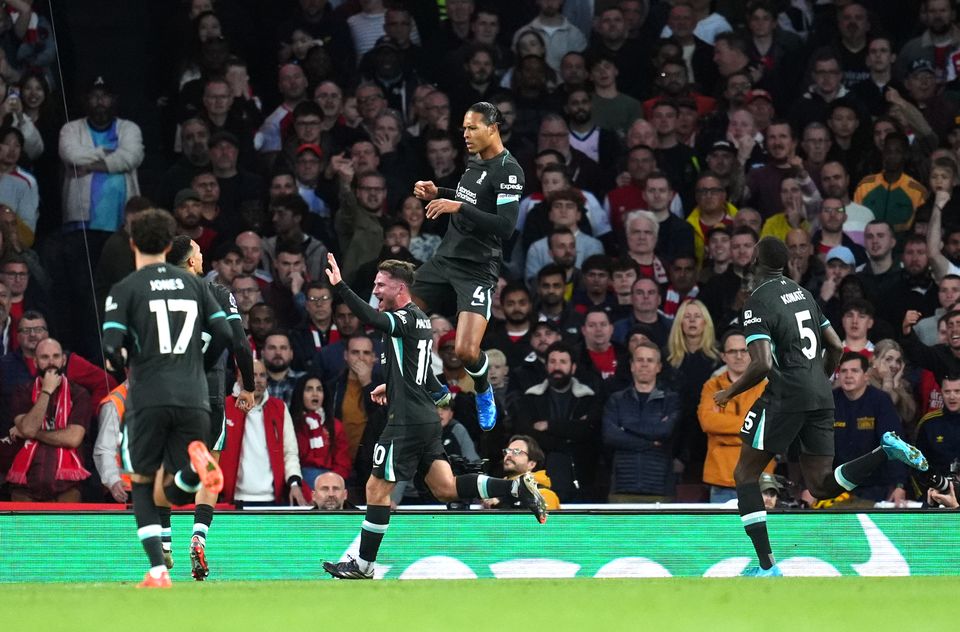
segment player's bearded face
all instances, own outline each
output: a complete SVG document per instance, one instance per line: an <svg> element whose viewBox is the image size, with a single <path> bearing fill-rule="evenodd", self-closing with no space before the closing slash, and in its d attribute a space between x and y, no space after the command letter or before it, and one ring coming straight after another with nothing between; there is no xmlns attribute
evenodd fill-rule
<svg viewBox="0 0 960 632"><path fill-rule="evenodd" d="M381 272L379 272L375 281L373 294L380 301L378 306L381 311L388 310L392 310L397 307L398 297L403 287L402 283L392 279Z"/></svg>

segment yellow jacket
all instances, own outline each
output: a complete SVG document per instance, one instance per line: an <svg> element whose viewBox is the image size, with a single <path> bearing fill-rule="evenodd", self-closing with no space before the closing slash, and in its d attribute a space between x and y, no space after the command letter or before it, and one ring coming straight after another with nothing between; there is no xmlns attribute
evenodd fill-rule
<svg viewBox="0 0 960 632"><path fill-rule="evenodd" d="M696 207L687 218L688 223L694 232L694 241L695 253L698 267L702 266L705 255L705 245L706 237L703 232L700 221L701 212L699 207ZM724 219L734 217L738 211L737 207L728 202L726 203L726 215Z"/></svg>
<svg viewBox="0 0 960 632"><path fill-rule="evenodd" d="M544 500L548 511L558 510L561 508L558 496L550 488L551 482L545 470L541 469L532 473ZM507 477L512 480L520 477L518 476Z"/></svg>
<svg viewBox="0 0 960 632"><path fill-rule="evenodd" d="M733 472L739 458L741 443L740 431L745 415L765 390L766 380L758 384L729 401L723 409L716 405L713 398L717 391L728 388L732 383L726 370L711 378L704 384L698 409L698 418L703 431L707 434L708 444L703 473L703 481L708 484L726 487L735 487ZM764 471L772 473L774 465L772 461Z"/></svg>

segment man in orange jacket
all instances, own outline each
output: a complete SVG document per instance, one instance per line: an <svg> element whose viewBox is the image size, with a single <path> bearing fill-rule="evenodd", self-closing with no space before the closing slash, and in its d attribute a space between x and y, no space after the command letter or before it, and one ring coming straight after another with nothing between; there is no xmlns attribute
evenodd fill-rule
<svg viewBox="0 0 960 632"><path fill-rule="evenodd" d="M727 388L742 375L750 361L743 332L737 329L730 329L722 337L721 346L725 367L704 384L698 409L699 423L709 439L702 480L710 486L710 503L722 503L737 497L733 473L740 454L741 439L740 432L744 417L763 392L766 385L766 380L734 398L723 408L716 405L712 396L718 391ZM765 471L771 473L775 464L770 463Z"/></svg>

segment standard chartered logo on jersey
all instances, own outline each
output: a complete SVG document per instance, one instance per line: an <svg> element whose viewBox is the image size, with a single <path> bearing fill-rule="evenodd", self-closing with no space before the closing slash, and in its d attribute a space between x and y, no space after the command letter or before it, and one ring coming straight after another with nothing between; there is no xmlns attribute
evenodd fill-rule
<svg viewBox="0 0 960 632"><path fill-rule="evenodd" d="M378 560L377 575L389 579L413 579L734 576L754 561L752 548L736 514L552 514L546 526L539 526L530 515L490 512L415 514L394 513ZM785 574L812 576L858 575L862 576L959 575L953 553L960 545L960 531L951 512L922 513L835 513L773 514L768 521L773 548ZM138 579L145 560L137 538L120 538L130 524L130 515L102 514L0 515L0 537L9 555L0 556L0 582L47 582L132 581ZM320 562L358 554L360 514L303 512L295 514L219 514L206 549L214 570L210 580L320 579ZM193 513L175 513L173 519L174 553L184 550L192 531ZM189 564L175 565L174 580L189 580ZM30 532L30 542L2 536ZM104 551L110 551L109 563L104 563Z"/></svg>

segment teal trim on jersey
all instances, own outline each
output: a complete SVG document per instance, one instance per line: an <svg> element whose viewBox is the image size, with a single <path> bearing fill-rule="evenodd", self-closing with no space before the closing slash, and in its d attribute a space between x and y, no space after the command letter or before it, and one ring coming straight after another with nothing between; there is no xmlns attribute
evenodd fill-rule
<svg viewBox="0 0 960 632"><path fill-rule="evenodd" d="M857 484L853 483L847 479L845 477L842 472L842 466L838 466L834 471L834 476L837 483L843 488L848 491L851 491L857 487Z"/></svg>
<svg viewBox="0 0 960 632"><path fill-rule="evenodd" d="M389 312L384 312L387 317L389 318L390 322L390 331L388 332L391 336L396 330L396 322L394 316Z"/></svg>
<svg viewBox="0 0 960 632"><path fill-rule="evenodd" d="M402 340L398 338L392 337L391 341L394 347L395 351L397 357L398 365L401 375L403 375L403 353Z"/></svg>
<svg viewBox="0 0 960 632"><path fill-rule="evenodd" d="M764 339L771 340L770 336L765 334L753 334L746 338L746 344L750 345L750 343L755 341Z"/></svg>
<svg viewBox="0 0 960 632"><path fill-rule="evenodd" d="M764 440L765 418L765 409L763 411L758 422L757 429L752 444L753 449L764 450Z"/></svg>
<svg viewBox="0 0 960 632"><path fill-rule="evenodd" d="M383 534L387 531L389 524L380 525L364 520L362 523L362 529L373 533Z"/></svg>
<svg viewBox="0 0 960 632"><path fill-rule="evenodd" d="M231 314L226 317L226 320L230 321L231 320L242 320L242 317L238 314Z"/></svg>
<svg viewBox="0 0 960 632"><path fill-rule="evenodd" d="M134 472L132 465L129 449L128 424L123 424L121 443L120 449L121 455L121 461L124 471L129 472Z"/></svg>
<svg viewBox="0 0 960 632"><path fill-rule="evenodd" d="M211 449L211 451L218 452L223 452L226 442L226 418L224 412L220 425L220 432L218 436Z"/></svg>
<svg viewBox="0 0 960 632"><path fill-rule="evenodd" d="M777 349L776 344L774 344L771 340L771 355L773 360L776 367L779 368L779 362L777 356Z"/></svg>
<svg viewBox="0 0 960 632"><path fill-rule="evenodd" d="M487 290L486 311L485 318L488 323L491 317L492 303L492 288Z"/></svg>
<svg viewBox="0 0 960 632"><path fill-rule="evenodd" d="M102 327L102 331L106 331L110 329L117 329L122 331L126 331L129 329L124 325L115 321L105 321Z"/></svg>
<svg viewBox="0 0 960 632"><path fill-rule="evenodd" d="M212 321L221 318L225 318L226 316L225 312L222 310L218 310L220 311L215 312L208 317L208 321Z"/></svg>
<svg viewBox="0 0 960 632"><path fill-rule="evenodd" d="M392 441L391 443L385 459L385 480L392 482L396 482L393 460L393 451L394 445Z"/></svg>
<svg viewBox="0 0 960 632"><path fill-rule="evenodd" d="M828 319L824 319L820 326L823 328L831 326L831 324L829 320Z"/></svg>

